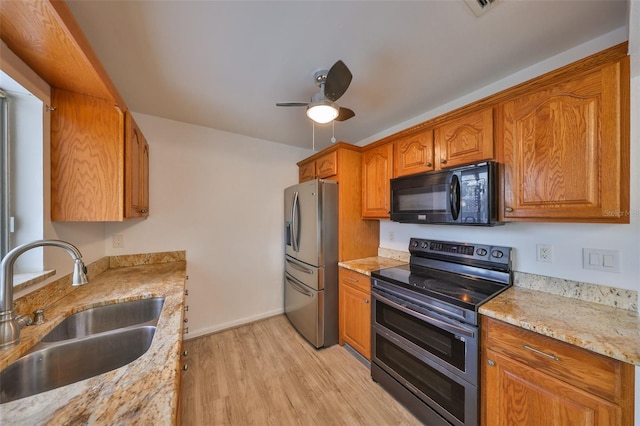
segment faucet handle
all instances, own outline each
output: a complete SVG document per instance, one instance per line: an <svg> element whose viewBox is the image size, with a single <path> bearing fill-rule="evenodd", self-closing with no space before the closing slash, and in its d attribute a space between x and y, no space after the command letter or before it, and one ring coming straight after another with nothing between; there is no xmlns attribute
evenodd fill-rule
<svg viewBox="0 0 640 426"><path fill-rule="evenodd" d="M44 310L42 309L38 309L33 312L34 316L34 320L33 324L36 325L43 324L46 320L44 316Z"/></svg>
<svg viewBox="0 0 640 426"><path fill-rule="evenodd" d="M30 325L34 322L33 321L30 316L15 315L14 319L17 323L20 329Z"/></svg>

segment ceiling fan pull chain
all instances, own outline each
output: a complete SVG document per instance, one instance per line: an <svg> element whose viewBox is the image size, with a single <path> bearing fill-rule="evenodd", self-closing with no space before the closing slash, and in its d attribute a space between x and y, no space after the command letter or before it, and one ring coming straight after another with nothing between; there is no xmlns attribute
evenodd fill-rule
<svg viewBox="0 0 640 426"><path fill-rule="evenodd" d="M334 143L336 142L335 133L335 121L336 120L332 121L332 135L331 139L330 139L332 143Z"/></svg>
<svg viewBox="0 0 640 426"><path fill-rule="evenodd" d="M315 152L315 123L312 119L312 151Z"/></svg>

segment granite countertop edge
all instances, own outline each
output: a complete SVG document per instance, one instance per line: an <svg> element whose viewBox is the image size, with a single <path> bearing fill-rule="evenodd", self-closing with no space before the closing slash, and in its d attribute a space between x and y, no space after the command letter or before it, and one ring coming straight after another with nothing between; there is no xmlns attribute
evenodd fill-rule
<svg viewBox="0 0 640 426"><path fill-rule="evenodd" d="M138 299L162 296L165 300L151 346L141 357L124 366L97 376L25 398L3 404L0 413L0 425L46 424L175 424L178 414L180 371L180 353L183 327L184 295L186 272L185 252L176 252L159 258L149 259L149 255L127 256L128 263L108 261L111 265L93 276L88 284L74 288L45 309L47 321L42 325L26 327L22 330L21 343L0 353L0 370L19 358L65 318L72 314L92 307ZM45 294L48 288L43 288L35 298L56 297ZM52 292L58 290L55 285L51 285Z"/></svg>
<svg viewBox="0 0 640 426"><path fill-rule="evenodd" d="M606 305L553 294L537 290L513 286L479 307L479 314L502 321L617 360L640 366L640 319L637 311L621 309Z"/></svg>
<svg viewBox="0 0 640 426"><path fill-rule="evenodd" d="M374 256L372 257L339 262L338 266L369 276L371 276L371 272L381 269L403 265L409 263L404 261L380 256Z"/></svg>

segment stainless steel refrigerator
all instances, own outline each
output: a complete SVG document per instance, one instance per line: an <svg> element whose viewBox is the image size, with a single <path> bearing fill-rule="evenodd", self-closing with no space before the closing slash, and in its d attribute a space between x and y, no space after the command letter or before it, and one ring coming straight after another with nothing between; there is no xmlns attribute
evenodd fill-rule
<svg viewBox="0 0 640 426"><path fill-rule="evenodd" d="M285 227L284 311L290 322L301 335L317 348L330 346L338 342L338 184L332 181L312 180L287 188L284 193Z"/></svg>

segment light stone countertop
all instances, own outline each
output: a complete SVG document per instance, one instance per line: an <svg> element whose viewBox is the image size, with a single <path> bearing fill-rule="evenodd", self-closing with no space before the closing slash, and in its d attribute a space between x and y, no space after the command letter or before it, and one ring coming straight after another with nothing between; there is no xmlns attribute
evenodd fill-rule
<svg viewBox="0 0 640 426"><path fill-rule="evenodd" d="M158 296L166 297L151 346L147 352L129 364L109 372L78 382L29 397L0 405L0 424L4 425L115 424L175 424L178 414L181 336L183 330L184 294L186 275L185 251L144 255L119 256L102 259L89 265L90 283L79 287L70 287L69 275L16 301L16 310L20 313L29 313L36 306L45 306L45 324L23 328L19 345L0 352L0 370L22 355L65 318L74 313L96 306Z"/></svg>
<svg viewBox="0 0 640 426"><path fill-rule="evenodd" d="M520 287L514 286L479 307L479 313L540 334L628 363L640 366L640 319L637 311L621 309L607 305Z"/></svg>
<svg viewBox="0 0 640 426"><path fill-rule="evenodd" d="M402 265L408 263L408 262L388 258L379 256L372 257L348 261L338 262L339 266L371 277L371 272L381 269Z"/></svg>

